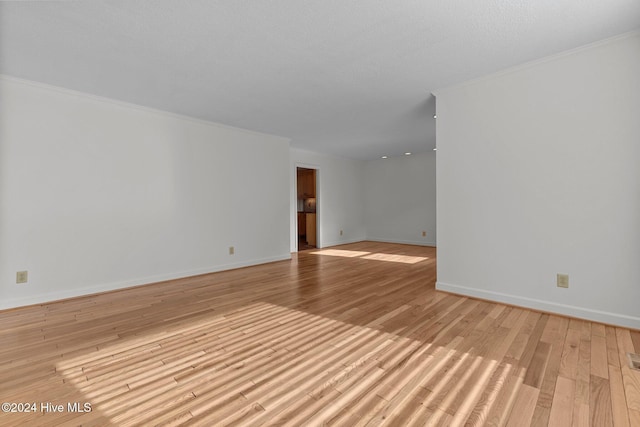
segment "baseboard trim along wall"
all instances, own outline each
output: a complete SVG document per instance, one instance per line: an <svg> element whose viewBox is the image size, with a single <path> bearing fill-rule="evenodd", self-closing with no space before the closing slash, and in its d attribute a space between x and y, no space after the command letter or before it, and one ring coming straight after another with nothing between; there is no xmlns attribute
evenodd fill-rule
<svg viewBox="0 0 640 427"><path fill-rule="evenodd" d="M45 304L65 299L89 296L93 294L123 289L165 281L212 273L239 268L279 261L291 259L291 254L287 253L282 255L271 257L228 264L220 265L214 267L198 269L176 273L153 276L86 287L41 294L21 298L11 299L0 301L0 310L4 310L38 304Z"/></svg>
<svg viewBox="0 0 640 427"><path fill-rule="evenodd" d="M640 329L640 318L636 317L590 309L547 301L511 295L502 293L483 290L440 282L436 282L436 290L438 290L460 295L478 298L540 311L554 313L561 315L614 325L636 329Z"/></svg>

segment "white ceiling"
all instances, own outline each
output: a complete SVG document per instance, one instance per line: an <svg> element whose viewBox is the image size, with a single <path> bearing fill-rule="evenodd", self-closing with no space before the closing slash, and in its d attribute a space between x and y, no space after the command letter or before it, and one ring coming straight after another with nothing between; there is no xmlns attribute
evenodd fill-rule
<svg viewBox="0 0 640 427"><path fill-rule="evenodd" d="M356 1L334 0L125 0L121 1L7 2L0 3L0 73L37 81L252 130L290 137L293 147L363 159L431 150L435 145L434 101L430 91L555 53L640 28L640 0L360 0Z"/></svg>

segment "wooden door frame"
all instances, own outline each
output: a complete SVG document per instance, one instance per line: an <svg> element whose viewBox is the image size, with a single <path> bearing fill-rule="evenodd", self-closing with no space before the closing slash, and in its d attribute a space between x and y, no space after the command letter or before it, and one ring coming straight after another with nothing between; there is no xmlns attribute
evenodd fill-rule
<svg viewBox="0 0 640 427"><path fill-rule="evenodd" d="M295 162L293 170L293 196L294 202L292 206L293 212L292 218L294 218L294 226L290 229L295 231L295 248L297 253L299 250L298 234L297 205L297 192L298 188L297 171L298 168L311 169L315 170L315 176L316 220L316 248L322 248L321 223L321 215L322 205L319 201L320 197L320 166L306 163Z"/></svg>

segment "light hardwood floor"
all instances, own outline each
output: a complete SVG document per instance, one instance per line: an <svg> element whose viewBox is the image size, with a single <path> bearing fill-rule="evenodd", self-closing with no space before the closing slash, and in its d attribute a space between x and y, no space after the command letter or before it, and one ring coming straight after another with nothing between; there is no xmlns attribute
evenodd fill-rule
<svg viewBox="0 0 640 427"><path fill-rule="evenodd" d="M435 248L366 242L300 253L293 260L184 279L60 302L0 312L0 401L38 404L36 413L0 413L0 425L232 425L394 425L609 426L640 426L640 373L628 368L626 352L640 352L640 332L452 295L435 291ZM91 403L92 412L69 413L68 402ZM64 404L63 413L41 412L41 403Z"/></svg>

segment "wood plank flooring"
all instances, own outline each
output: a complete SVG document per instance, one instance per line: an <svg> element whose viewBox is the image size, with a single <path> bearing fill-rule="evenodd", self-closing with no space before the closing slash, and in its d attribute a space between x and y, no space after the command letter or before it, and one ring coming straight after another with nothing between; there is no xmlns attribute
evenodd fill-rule
<svg viewBox="0 0 640 427"><path fill-rule="evenodd" d="M0 413L0 426L78 425L93 426L163 425L396 426L454 425L563 426L640 426L640 372L629 369L626 352L640 352L639 332L541 313L434 291L436 249L416 246L364 242L299 253L287 261L161 283L72 300L0 312L0 402L36 403L35 413ZM70 412L68 404L90 404L91 412Z"/></svg>

